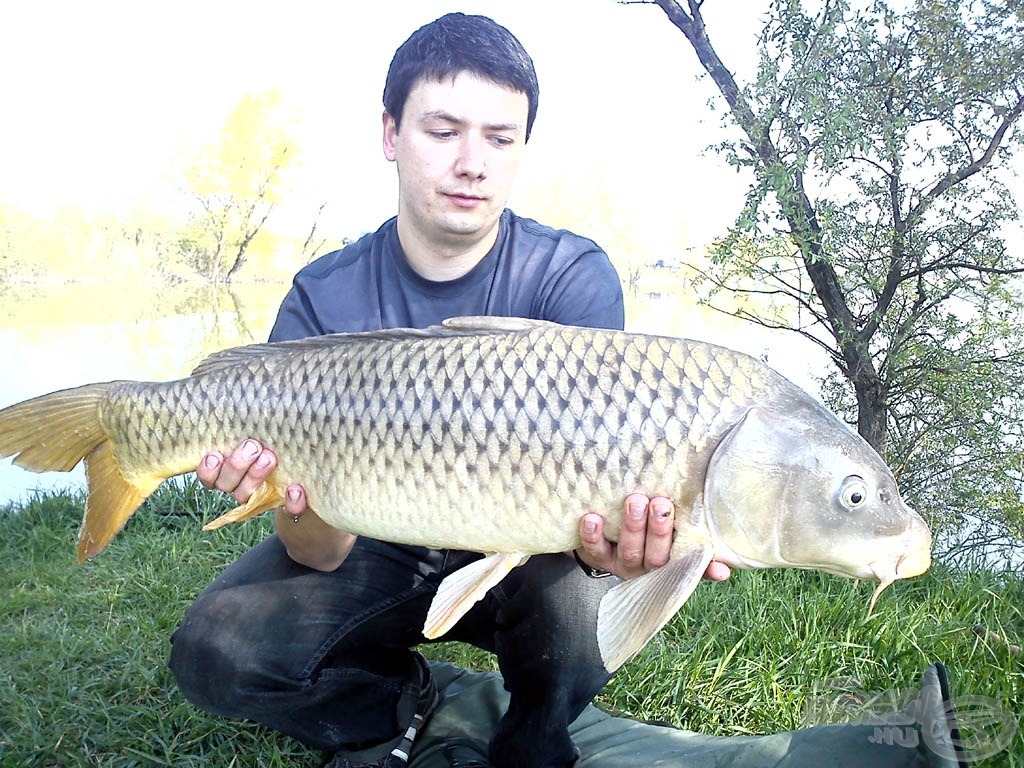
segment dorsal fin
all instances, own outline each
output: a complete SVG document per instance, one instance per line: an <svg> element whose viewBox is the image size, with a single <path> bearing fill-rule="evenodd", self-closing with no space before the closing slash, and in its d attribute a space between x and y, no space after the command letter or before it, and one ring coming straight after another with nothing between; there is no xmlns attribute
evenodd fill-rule
<svg viewBox="0 0 1024 768"><path fill-rule="evenodd" d="M550 321L517 317L485 316L460 316L444 320L441 327L454 330L476 332L522 332L544 327L558 325Z"/></svg>
<svg viewBox="0 0 1024 768"><path fill-rule="evenodd" d="M511 317L476 316L446 318L441 324L422 329L398 328L362 332L330 334L291 341L260 343L225 349L213 353L201 361L192 372L192 376L208 374L221 369L245 363L255 358L267 358L276 355L377 340L400 340L414 338L470 336L529 331L535 328L555 324L545 321Z"/></svg>

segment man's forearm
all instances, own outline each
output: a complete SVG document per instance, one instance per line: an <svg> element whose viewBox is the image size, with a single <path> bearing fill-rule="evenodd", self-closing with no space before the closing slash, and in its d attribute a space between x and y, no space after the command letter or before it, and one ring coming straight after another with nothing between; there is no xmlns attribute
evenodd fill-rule
<svg viewBox="0 0 1024 768"><path fill-rule="evenodd" d="M275 512L275 528L290 557L297 562L310 568L327 572L335 570L344 561L355 542L356 536L332 527L323 522L315 513L307 512L300 516L297 523L293 522L293 517L280 509Z"/></svg>

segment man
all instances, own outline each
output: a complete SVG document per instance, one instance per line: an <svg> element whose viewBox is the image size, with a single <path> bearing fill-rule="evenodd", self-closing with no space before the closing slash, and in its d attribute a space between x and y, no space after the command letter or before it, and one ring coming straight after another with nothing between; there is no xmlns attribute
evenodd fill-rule
<svg viewBox="0 0 1024 768"><path fill-rule="evenodd" d="M384 89L383 150L399 171L399 214L372 234L303 268L281 307L270 340L393 327L425 327L455 315L521 316L596 327L623 327L622 287L605 253L591 241L517 216L504 208L537 112L538 87L532 61L510 32L485 17L450 14L417 30L395 53ZM303 488L292 485L275 517L276 533L233 564L195 601L175 634L170 664L187 698L213 712L256 720L334 754L327 765L400 767L439 698L426 662L410 648L425 641L419 630L440 580L480 555L391 544L353 537L307 512ZM672 534L672 502L633 494L626 497L626 525L617 546L604 539L600 515L582 514L580 562L564 554L536 556L505 578L446 635L495 652L511 697L509 708L485 756L493 766L569 766L579 757L567 728L607 680L596 643L596 605L614 580L596 578L603 570L628 579L667 562ZM202 482L246 499L277 464L272 448L249 439L228 456L209 454L197 471ZM728 569L714 563L707 576L724 579Z"/></svg>

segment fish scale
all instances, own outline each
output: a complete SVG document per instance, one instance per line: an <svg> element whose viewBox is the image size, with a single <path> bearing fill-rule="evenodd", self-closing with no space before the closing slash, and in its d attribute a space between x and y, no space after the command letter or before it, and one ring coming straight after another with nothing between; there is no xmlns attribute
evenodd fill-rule
<svg viewBox="0 0 1024 768"><path fill-rule="evenodd" d="M211 441L222 450L251 435L273 447L316 443L311 451L280 450L280 482L303 481L312 506L332 525L384 538L399 520L414 544L444 545L450 520L431 511L461 505L476 508L502 507L467 534L467 547L484 551L513 551L545 545L554 550L571 548L577 532L573 518L558 520L559 535L553 537L545 524L542 543L528 530L510 535L502 516L530 508L597 508L614 518L621 503L622 480L671 496L675 484L663 469L648 467L655 446L668 440L666 458L684 443L683 418L667 416L657 428L644 427L649 415L637 410L640 431L628 435L627 410L636 407L622 380L605 374L616 348L605 335L585 337L556 327L525 339L477 337L441 339L417 338L398 344L376 340L346 351L344 359L327 361L323 349L314 354L293 353L285 374L300 381L312 381L315 371L333 370L322 403L336 402L313 432L300 421L308 408L289 408L289 401L241 409L203 433L187 448L187 463L193 466ZM208 395L187 389L188 410L209 410L203 399L227 400L231 391L275 390L281 373L263 367L204 374L218 383ZM135 455L149 455L173 436L150 432L148 446L125 434L124 441ZM663 398L675 398L678 388L661 388L657 412L670 412ZM380 499L391 498L393 510L381 518ZM639 372L619 366L627 382ZM336 466L338 471L325 475L313 467ZM480 404L489 401L494 412L488 419ZM559 359L549 353L557 347L563 351ZM642 347L633 358L646 359ZM146 407L162 414L169 409Z"/></svg>
<svg viewBox="0 0 1024 768"><path fill-rule="evenodd" d="M328 437L343 458L339 483L322 486L315 481L309 490L313 504L330 523L352 528L345 515L378 513L360 504L359 498L379 498L382 492L395 495L394 516L409 526L410 517L433 505L451 506L456 499L463 505L491 507L497 495L508 514L531 507L574 505L579 509L597 508L614 517L621 499L620 475L637 457L652 456L651 444L668 441L669 454L684 442L683 418L666 418L662 427L625 435L628 402L620 379L599 375L616 349L604 335L586 339L576 333L567 345L563 329L550 329L525 341L479 339L469 360L465 339L412 340L393 352L391 369L384 368L378 351L372 347L352 355L337 384L340 390L372 404L365 411L353 409L350 417L337 420L340 433ZM470 548L487 551L516 550L538 546L533 540L519 540L500 525L476 527ZM348 423L364 425L380 442L373 462L360 461L362 433L345 427ZM544 541L555 550L574 542L576 522L560 520L563 535L554 542L548 529ZM626 480L669 495L674 488L641 480L651 472L641 463ZM368 356L378 359L378 376L368 382L358 375ZM480 418L479 404L485 392L496 407L490 420ZM423 531L421 544L439 545L444 532ZM358 477L387 477L386 487L366 487ZM307 476L306 468L285 463L281 472ZM556 345L565 349L562 359L548 354ZM652 479L659 484L671 480L662 471ZM679 391L674 386L661 394L671 398ZM404 478L414 479L411 489L401 487ZM390 378L395 383L387 390L379 385ZM573 414L568 404L590 411ZM368 535L384 536L388 532L372 530ZM628 379L628 366L617 368ZM413 394L416 384L426 387ZM490 483L474 482L484 476ZM557 434L550 426L560 424Z"/></svg>
<svg viewBox="0 0 1024 768"><path fill-rule="evenodd" d="M206 526L217 527L281 505L287 485L300 482L312 509L330 526L387 541L492 553L444 579L423 629L426 637L440 636L493 585L531 554L567 551L579 546L578 519L589 509L604 515L606 536L618 538L627 493L667 496L676 502L675 539L670 564L612 589L602 601L597 638L608 669L621 665L686 601L713 556L737 567L813 567L882 582L879 588L928 568L930 536L921 518L902 503L891 474L877 454L820 404L765 365L741 353L700 342L507 318L458 318L439 328L348 334L225 350L203 361L189 377L173 382L110 382L53 393L0 410L0 454L32 470L67 469L85 458L90 492L79 538L80 559L100 553L142 501L167 477L189 471L211 450L226 452L251 437L276 451L278 468L246 504Z"/></svg>

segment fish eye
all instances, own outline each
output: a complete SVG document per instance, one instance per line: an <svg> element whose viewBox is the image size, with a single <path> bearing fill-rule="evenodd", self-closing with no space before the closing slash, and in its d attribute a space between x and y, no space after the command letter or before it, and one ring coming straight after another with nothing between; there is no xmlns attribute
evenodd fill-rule
<svg viewBox="0 0 1024 768"><path fill-rule="evenodd" d="M844 480L841 490L841 498L843 505L851 508L855 508L863 504L867 498L867 488L863 479L857 476L850 476Z"/></svg>

